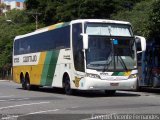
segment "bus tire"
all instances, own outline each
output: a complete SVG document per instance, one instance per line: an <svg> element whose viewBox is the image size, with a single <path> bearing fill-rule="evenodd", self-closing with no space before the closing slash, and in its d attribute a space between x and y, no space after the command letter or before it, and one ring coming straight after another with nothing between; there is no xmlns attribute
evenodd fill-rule
<svg viewBox="0 0 160 120"><path fill-rule="evenodd" d="M105 90L105 94L107 95L111 95L110 96L115 94L116 92L116 90Z"/></svg>
<svg viewBox="0 0 160 120"><path fill-rule="evenodd" d="M140 92L141 90L140 81L138 79L135 87L135 90L132 91L136 92Z"/></svg>
<svg viewBox="0 0 160 120"><path fill-rule="evenodd" d="M25 79L22 73L20 76L21 83L22 85L22 89L24 89L25 91L26 87L25 83Z"/></svg>
<svg viewBox="0 0 160 120"><path fill-rule="evenodd" d="M28 74L25 78L25 82L26 90L31 90L30 79L29 81L29 77Z"/></svg>
<svg viewBox="0 0 160 120"><path fill-rule="evenodd" d="M68 95L72 95L73 94L73 90L71 88L70 83L70 79L68 75L64 75L64 79L63 77L64 81L63 79L64 84L63 82L64 86L64 89L66 94Z"/></svg>

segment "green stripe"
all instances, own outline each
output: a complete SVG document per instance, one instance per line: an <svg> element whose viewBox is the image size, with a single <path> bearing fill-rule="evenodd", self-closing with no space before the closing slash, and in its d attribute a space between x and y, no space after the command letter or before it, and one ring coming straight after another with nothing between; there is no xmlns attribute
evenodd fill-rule
<svg viewBox="0 0 160 120"><path fill-rule="evenodd" d="M124 76L125 74L125 72L115 72L111 75L114 76Z"/></svg>
<svg viewBox="0 0 160 120"><path fill-rule="evenodd" d="M51 86L53 81L53 77L54 75L57 62L59 54L59 50L55 50L57 51L52 52L51 61L50 59L50 64L48 72L47 80L46 81L46 85L49 86L50 85Z"/></svg>
<svg viewBox="0 0 160 120"><path fill-rule="evenodd" d="M43 70L41 78L41 85L50 86L51 86L53 81L53 77L54 75L57 62L59 54L59 50L55 50L57 51L51 51L47 52L45 62L43 68Z"/></svg>
<svg viewBox="0 0 160 120"><path fill-rule="evenodd" d="M58 24L56 25L56 29L59 28L63 27L68 26L70 22L65 22L67 23Z"/></svg>
<svg viewBox="0 0 160 120"><path fill-rule="evenodd" d="M125 72L119 72L118 76L124 76Z"/></svg>
<svg viewBox="0 0 160 120"><path fill-rule="evenodd" d="M115 72L111 75L114 76L118 76L119 72Z"/></svg>

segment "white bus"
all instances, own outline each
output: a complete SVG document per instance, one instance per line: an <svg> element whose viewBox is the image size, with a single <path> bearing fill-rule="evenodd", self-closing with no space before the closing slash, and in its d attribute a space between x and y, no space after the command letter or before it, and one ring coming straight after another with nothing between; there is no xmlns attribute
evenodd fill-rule
<svg viewBox="0 0 160 120"><path fill-rule="evenodd" d="M34 88L38 86L46 86L64 88L66 94L72 94L73 90L103 90L109 94L114 94L116 90L132 90L136 89L137 83L137 54L135 42L135 37L132 30L131 26L129 22L109 20L99 19L83 19L81 20L74 20L70 22L56 24L36 31L28 34L24 35L17 36L14 40L13 49L13 80L16 82L22 84L23 89L30 89Z"/></svg>

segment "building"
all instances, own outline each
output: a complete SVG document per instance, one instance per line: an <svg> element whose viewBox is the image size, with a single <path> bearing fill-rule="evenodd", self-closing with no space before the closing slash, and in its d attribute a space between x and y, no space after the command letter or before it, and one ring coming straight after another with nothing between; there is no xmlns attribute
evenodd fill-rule
<svg viewBox="0 0 160 120"><path fill-rule="evenodd" d="M0 4L3 3L4 0L0 0Z"/></svg>
<svg viewBox="0 0 160 120"><path fill-rule="evenodd" d="M4 0L0 0L0 4L4 2Z"/></svg>
<svg viewBox="0 0 160 120"><path fill-rule="evenodd" d="M10 10L15 9L23 10L25 7L25 6L24 2L19 2L15 0L11 1L4 0L0 0L1 5L3 2L5 4L5 8L1 11L4 13Z"/></svg>
<svg viewBox="0 0 160 120"><path fill-rule="evenodd" d="M2 5L4 2L4 0L0 0L0 15L4 14L3 13L4 6Z"/></svg>

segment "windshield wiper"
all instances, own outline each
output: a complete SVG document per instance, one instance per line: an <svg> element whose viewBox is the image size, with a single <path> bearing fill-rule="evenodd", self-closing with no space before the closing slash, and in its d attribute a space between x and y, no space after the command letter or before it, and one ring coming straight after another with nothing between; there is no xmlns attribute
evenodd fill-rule
<svg viewBox="0 0 160 120"><path fill-rule="evenodd" d="M120 62L123 67L127 72L128 70L128 69L121 56L117 56L120 58Z"/></svg>
<svg viewBox="0 0 160 120"><path fill-rule="evenodd" d="M112 50L109 56L108 57L108 58L105 65L103 69L103 71L104 73L107 69L108 71L109 66L113 60L113 56L114 58L113 54L113 50Z"/></svg>
<svg viewBox="0 0 160 120"><path fill-rule="evenodd" d="M108 71L109 66L114 59L113 56L114 58L114 49L113 44L111 39L111 44L112 46L110 50L111 50L111 51L108 57L106 58L108 58L105 65L104 66L103 71L104 73L107 69ZM108 29L111 37L111 32L109 28ZM110 61L109 62L109 60L110 60ZM106 67L107 67L107 68L106 69Z"/></svg>

